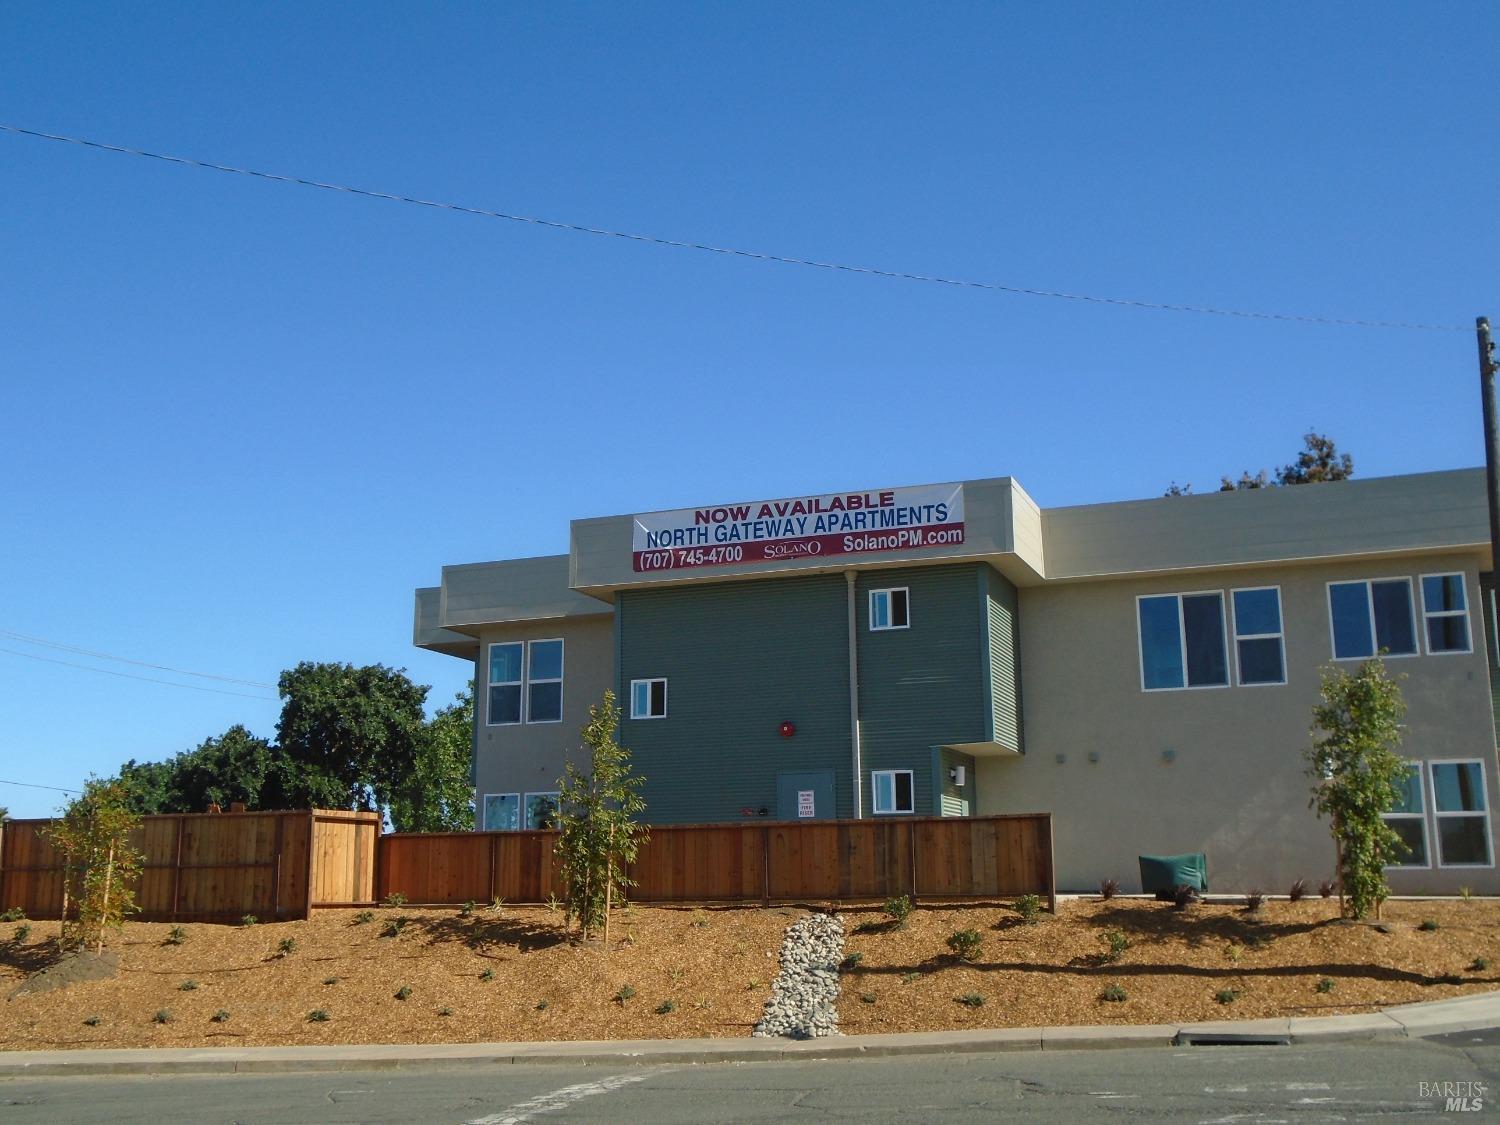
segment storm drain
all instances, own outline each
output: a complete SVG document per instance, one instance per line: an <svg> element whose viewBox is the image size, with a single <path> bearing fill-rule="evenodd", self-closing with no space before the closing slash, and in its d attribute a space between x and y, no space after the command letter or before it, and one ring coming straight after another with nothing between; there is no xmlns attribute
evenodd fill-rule
<svg viewBox="0 0 1500 1125"><path fill-rule="evenodd" d="M1201 1032L1183 1031L1178 1033L1174 1040L1175 1046L1288 1046L1292 1043L1290 1034L1267 1034L1220 1032Z"/></svg>

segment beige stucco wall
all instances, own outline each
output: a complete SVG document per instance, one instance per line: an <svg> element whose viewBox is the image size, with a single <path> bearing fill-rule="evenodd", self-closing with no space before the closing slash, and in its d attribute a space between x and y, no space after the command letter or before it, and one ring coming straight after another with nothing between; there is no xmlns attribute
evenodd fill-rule
<svg viewBox="0 0 1500 1125"><path fill-rule="evenodd" d="M481 631L476 680L476 787L481 811L485 793L532 793L553 791L571 753L574 761L589 706L600 701L605 691L613 686L614 640L612 617L596 618L564 618L494 627ZM543 640L555 638L564 639L564 672L561 722L494 726L488 723L487 661L490 642Z"/></svg>
<svg viewBox="0 0 1500 1125"><path fill-rule="evenodd" d="M1299 876L1315 882L1334 873L1328 826L1308 808L1309 787L1303 756L1320 681L1318 668L1332 659L1326 582L1344 579L1411 576L1421 633L1420 574L1463 571L1467 579L1474 653L1390 659L1409 704L1403 753L1415 759L1478 758L1484 762L1490 809L1497 801L1494 728L1484 651L1475 552L1317 565L1199 571L1187 576L1061 584L1020 590L1019 627L1027 755L977 762L978 813L1053 811L1059 890L1092 890L1108 876L1138 891L1137 854L1207 852L1212 890L1283 892ZM1264 585L1281 587L1288 681L1286 685L1148 692L1142 691L1135 600L1140 594L1223 590ZM1390 872L1394 891L1500 893L1494 866ZM1435 863L1436 844L1429 816L1429 850Z"/></svg>

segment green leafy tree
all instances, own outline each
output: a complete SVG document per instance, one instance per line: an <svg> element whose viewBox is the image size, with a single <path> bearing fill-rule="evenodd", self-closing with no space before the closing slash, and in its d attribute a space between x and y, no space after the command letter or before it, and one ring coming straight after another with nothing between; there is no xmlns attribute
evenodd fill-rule
<svg viewBox="0 0 1500 1125"><path fill-rule="evenodd" d="M1277 469L1273 478L1263 469L1252 475L1246 469L1237 479L1221 476L1219 491L1238 491L1316 483L1348 479L1354 472L1352 457L1346 453L1339 453L1332 438L1311 431L1303 436L1304 447L1293 463ZM1167 497L1192 495L1192 483L1179 485L1174 481L1164 493Z"/></svg>
<svg viewBox="0 0 1500 1125"><path fill-rule="evenodd" d="M127 790L130 809L140 814L204 812L210 804L226 805L241 800L249 809L278 809L339 806L345 802L343 785L314 768L297 761L278 746L236 725L220 736L207 739L196 748L162 762L138 763L133 760L123 764L117 779Z"/></svg>
<svg viewBox="0 0 1500 1125"><path fill-rule="evenodd" d="M178 810L173 807L172 788L173 764L171 760L160 762L140 762L130 759L122 767L115 779L125 788L127 806L138 815L149 815Z"/></svg>
<svg viewBox="0 0 1500 1125"><path fill-rule="evenodd" d="M327 802L332 806L386 810L402 785L414 775L424 735L423 703L429 688L412 682L403 671L376 665L357 667L348 664L304 662L281 674L278 687L284 704L277 729L278 742L289 758L311 774L331 779L338 799Z"/></svg>
<svg viewBox="0 0 1500 1125"><path fill-rule="evenodd" d="M1398 683L1389 676L1379 657L1364 662L1354 674L1332 667L1323 669L1321 701L1314 709L1313 742L1307 753L1308 773L1314 784L1310 804L1320 817L1328 816L1337 851L1340 883L1347 910L1357 919L1376 913L1389 894L1383 868L1406 854L1406 846L1383 818L1395 805L1412 767L1398 755L1405 705Z"/></svg>
<svg viewBox="0 0 1500 1125"><path fill-rule="evenodd" d="M138 909L133 895L143 859L130 840L141 820L131 808L128 792L120 782L90 778L83 791L46 830L49 838L63 859L64 897L62 908L62 942L66 947L102 950L105 932L122 928L125 917Z"/></svg>
<svg viewBox="0 0 1500 1125"><path fill-rule="evenodd" d="M393 791L390 813L396 832L468 831L474 828L475 814L471 776L475 696L472 680L449 706L441 709L425 724L412 771Z"/></svg>
<svg viewBox="0 0 1500 1125"><path fill-rule="evenodd" d="M606 926L610 903L623 900L631 883L626 874L627 865L634 860L640 843L646 839L647 829L634 818L646 808L639 791L645 779L631 774L629 751L618 744L615 737L620 716L612 691L606 691L600 704L589 707L589 718L581 734L588 760L586 774L569 762L559 783L558 840L556 847L561 863L566 899L566 921L578 920L585 941L593 930Z"/></svg>

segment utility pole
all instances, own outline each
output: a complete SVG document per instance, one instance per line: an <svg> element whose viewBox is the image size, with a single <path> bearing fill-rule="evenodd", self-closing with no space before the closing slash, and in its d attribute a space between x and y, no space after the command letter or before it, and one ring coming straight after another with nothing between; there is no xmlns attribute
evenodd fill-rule
<svg viewBox="0 0 1500 1125"><path fill-rule="evenodd" d="M1500 367L1494 357L1495 346L1493 342L1488 318L1480 316L1476 321L1485 439L1485 458L1492 556L1491 569L1493 590L1495 586L1495 576L1500 573L1500 428L1497 429L1496 374Z"/></svg>

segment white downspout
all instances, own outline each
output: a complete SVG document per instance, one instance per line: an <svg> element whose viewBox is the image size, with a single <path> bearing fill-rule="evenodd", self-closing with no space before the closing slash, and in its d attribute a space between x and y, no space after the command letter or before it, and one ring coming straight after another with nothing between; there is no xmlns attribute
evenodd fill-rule
<svg viewBox="0 0 1500 1125"><path fill-rule="evenodd" d="M853 777L853 814L856 819L862 819L862 767L859 710L857 639L856 571L846 569L845 574L847 586L847 614L849 669L849 692Z"/></svg>

